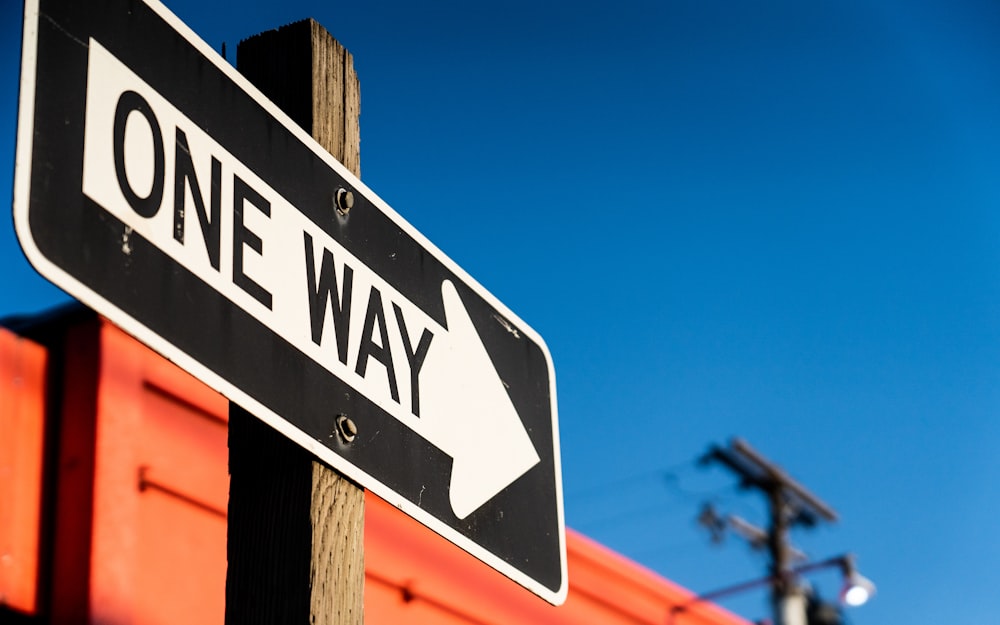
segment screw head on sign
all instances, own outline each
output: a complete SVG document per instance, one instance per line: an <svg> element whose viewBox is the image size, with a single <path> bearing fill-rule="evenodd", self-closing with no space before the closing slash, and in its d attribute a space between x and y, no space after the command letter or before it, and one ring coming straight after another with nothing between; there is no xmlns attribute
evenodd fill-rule
<svg viewBox="0 0 1000 625"><path fill-rule="evenodd" d="M335 197L335 206L338 213L345 216L349 213L353 206L354 202L354 197L353 192L343 188L338 188Z"/></svg>
<svg viewBox="0 0 1000 625"><path fill-rule="evenodd" d="M336 420L337 432L344 442L351 443L355 438L357 434L357 428L355 423L350 418L342 414L337 416Z"/></svg>

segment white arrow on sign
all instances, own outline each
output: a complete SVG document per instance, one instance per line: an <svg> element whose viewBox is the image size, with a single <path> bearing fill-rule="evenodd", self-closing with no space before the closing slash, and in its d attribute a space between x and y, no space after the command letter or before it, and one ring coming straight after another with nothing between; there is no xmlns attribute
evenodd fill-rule
<svg viewBox="0 0 1000 625"><path fill-rule="evenodd" d="M455 516L463 519L541 461L454 285L446 279L441 286L447 328L441 326L320 228L92 38L89 53L83 183L83 193L124 223L121 254L131 254L131 236L141 236L454 460L449 495ZM338 219L331 206L330 219Z"/></svg>
<svg viewBox="0 0 1000 625"><path fill-rule="evenodd" d="M539 458L454 286L450 281L445 281L441 287L448 327L447 344L444 349L429 352L421 378L426 384L421 397L429 415L442 415L439 425L428 439L454 459L451 479L450 498L453 510L459 518L464 518L539 462Z"/></svg>

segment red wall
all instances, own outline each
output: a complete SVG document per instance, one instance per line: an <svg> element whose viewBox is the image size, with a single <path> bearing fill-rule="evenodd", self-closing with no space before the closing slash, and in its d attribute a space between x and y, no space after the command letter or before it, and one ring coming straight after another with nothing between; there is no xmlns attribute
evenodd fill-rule
<svg viewBox="0 0 1000 625"><path fill-rule="evenodd" d="M40 338L47 348L0 328L0 549L0 621L5 611L57 623L146 624L223 623L226 563L227 444L227 402L223 398L109 324L90 315L44 321L26 333ZM650 624L667 624L671 606L689 600L691 593L570 530L568 537L570 590L565 606L548 605L369 493L366 497L365 553L366 563L365 615L367 624ZM678 614L677 624L748 625L744 621L708 603Z"/></svg>
<svg viewBox="0 0 1000 625"><path fill-rule="evenodd" d="M34 611L37 603L36 580L38 573L39 532L41 512L46 351L38 345L0 329L0 603L24 612Z"/></svg>

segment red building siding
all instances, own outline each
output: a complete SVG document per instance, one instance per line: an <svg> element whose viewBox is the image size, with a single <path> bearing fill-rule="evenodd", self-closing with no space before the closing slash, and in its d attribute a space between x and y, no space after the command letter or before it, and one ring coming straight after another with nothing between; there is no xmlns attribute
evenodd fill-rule
<svg viewBox="0 0 1000 625"><path fill-rule="evenodd" d="M0 512L0 545L15 564L0 571L0 606L18 613L48 615L53 623L150 624L223 623L226 572L227 402L219 395L106 322L91 317L58 329L60 339L51 343L63 368L59 390L46 396L46 349L0 329L0 452L0 493L5 503ZM691 593L570 530L568 540L570 589L566 604L556 608L546 604L376 497L367 494L365 536L366 579L365 602L366 624L475 624L602 625L667 623L671 606L690 600ZM747 622L707 603L680 614L677 625L743 625ZM53 459L51 533L44 532L43 419L55 420L44 448Z"/></svg>
<svg viewBox="0 0 1000 625"><path fill-rule="evenodd" d="M42 494L46 351L40 346L0 328L0 606L6 606L24 613L32 614L36 612Z"/></svg>

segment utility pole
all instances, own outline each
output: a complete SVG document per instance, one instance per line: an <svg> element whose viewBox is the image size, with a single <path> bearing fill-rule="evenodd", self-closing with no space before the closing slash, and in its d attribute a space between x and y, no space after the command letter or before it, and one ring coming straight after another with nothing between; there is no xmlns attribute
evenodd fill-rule
<svg viewBox="0 0 1000 625"><path fill-rule="evenodd" d="M792 555L794 551L789 538L790 529L797 525L813 527L821 521L836 522L839 516L832 508L788 475L780 468L762 456L743 440L736 438L725 448L713 445L702 459L702 463L719 462L738 476L743 487L756 489L763 493L768 504L769 516L766 541L769 558L769 571L772 582L772 608L776 625L807 625L807 598L797 584Z"/></svg>

